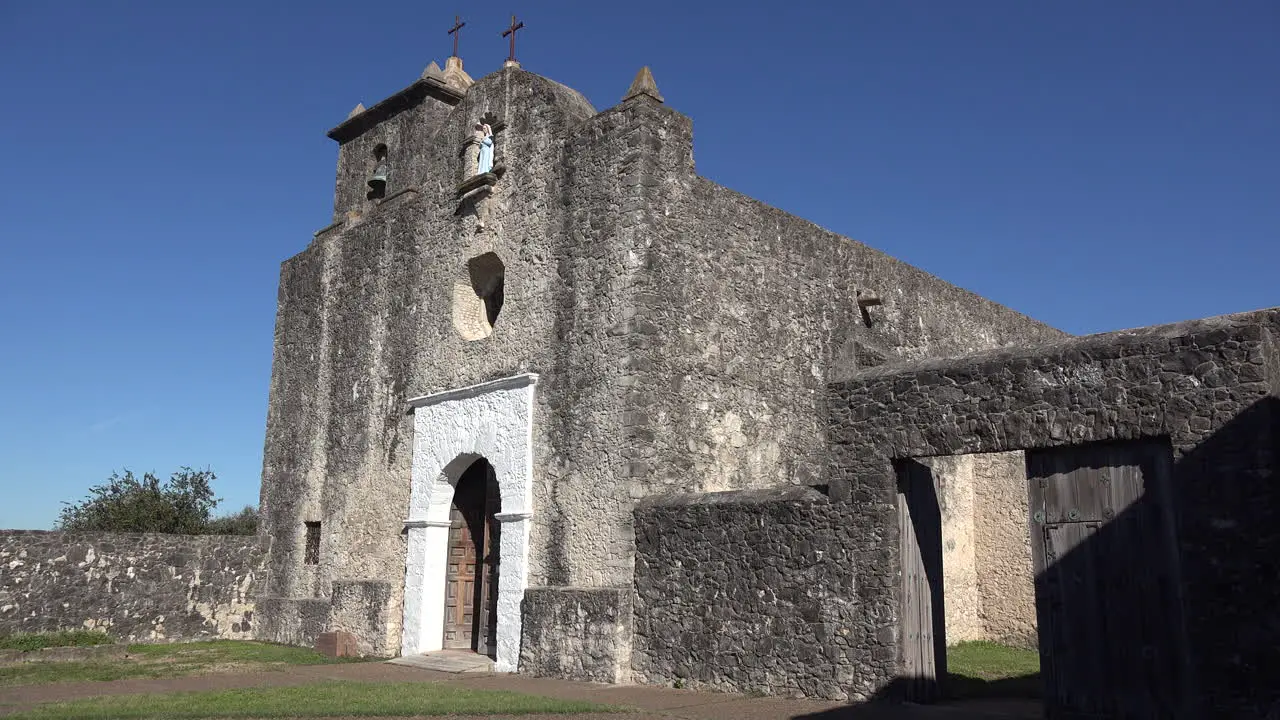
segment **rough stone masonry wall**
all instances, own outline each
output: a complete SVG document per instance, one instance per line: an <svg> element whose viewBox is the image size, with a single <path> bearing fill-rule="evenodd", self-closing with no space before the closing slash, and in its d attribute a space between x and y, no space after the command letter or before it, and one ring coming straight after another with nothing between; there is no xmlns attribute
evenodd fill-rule
<svg viewBox="0 0 1280 720"><path fill-rule="evenodd" d="M526 589L522 606L523 620L519 671L526 674L607 683L630 682L632 619L632 588L577 588L543 587Z"/></svg>
<svg viewBox="0 0 1280 720"><path fill-rule="evenodd" d="M427 178L418 188L316 237L311 247L283 264L263 482L264 525L272 538L270 586L263 595L270 639L304 643L331 617L312 605L329 601L341 581L383 583L389 588L381 636L364 639L393 653L399 642L406 550L402 524L408 510L412 429L407 398L528 371L542 374L535 395L535 509L530 570L534 584L569 581L568 557L599 576L604 556L584 525L579 533L564 533L555 524L557 502L590 516L597 492L585 493L589 478L607 477L619 442L608 425L622 415L598 376L616 373L607 327L615 311L601 282L566 288L568 276L582 269L608 278L617 266L592 238L580 242L566 233L564 137L596 113L579 94L529 73L509 68L479 80L423 146L415 148ZM490 251L505 264L505 302L491 336L469 342L454 327L452 308L459 283L468 292L467 260ZM508 124L497 134L497 157L508 169L485 204L487 216L482 230L477 208L458 201L455 192L460 172L459 150L476 118L491 110ZM311 566L303 563L303 522L321 522L320 562ZM569 473L582 473L579 484L560 482ZM579 353L563 350L575 341L585 346Z"/></svg>
<svg viewBox="0 0 1280 720"><path fill-rule="evenodd" d="M730 190L674 165L666 168L650 232L654 238L644 255L646 281L655 289L657 301L643 317L652 334L638 381L650 387L669 387L640 410L648 417L653 438L640 461L648 467L647 485L656 492L673 485L697 492L824 483L832 470L825 448L824 384L868 366L1016 344L1023 345L1061 339L1064 333L939 279L876 250ZM881 298L885 304L868 308L872 326L867 327L857 303L858 293Z"/></svg>
<svg viewBox="0 0 1280 720"><path fill-rule="evenodd" d="M892 635L877 628L877 608L887 603L892 591L878 565L883 559L874 551L858 551L861 544L876 538L858 538L862 529L849 513L853 507L806 488L672 495L647 499L635 508L636 558L633 671L638 682L683 683L686 687L834 699L867 700L893 675L898 651Z"/></svg>
<svg viewBox="0 0 1280 720"><path fill-rule="evenodd" d="M419 187L438 171L438 166L430 162L433 158L422 150L442 125L452 108L450 104L435 97L425 96L419 102L389 117L363 133L339 145L333 221L341 221L349 210L364 213L373 212L375 203L366 198L370 187L366 184L376 165L374 150L380 143L387 146L388 180L384 195L390 197L406 189Z"/></svg>
<svg viewBox="0 0 1280 720"><path fill-rule="evenodd" d="M1276 493L1278 401L1274 392L1276 361L1273 338L1280 325L1280 308L1079 338L1028 350L987 352L960 358L922 361L895 368L870 369L831 387L831 441L841 480L852 483L855 553L884 552L885 561L867 570L877 582L894 588L872 612L880 630L895 632L899 558L894 459L1071 445L1097 441L1167 436L1174 448L1172 500L1177 526L1185 619L1192 664L1187 690L1202 717L1262 718L1280 706L1280 690L1273 681L1280 672L1280 627L1273 610L1280 602L1280 587L1270 574L1258 572L1280 553L1280 493Z"/></svg>
<svg viewBox="0 0 1280 720"><path fill-rule="evenodd" d="M890 259L861 261L848 242L734 194L717 191L693 172L691 124L686 117L641 97L600 115L573 90L518 69L506 69L481 78L453 109L403 113L343 145L338 210L363 191L364 177L354 169L380 138L409 156L421 182L403 194L345 217L282 267L261 503L271 545L269 584L262 593L273 619L262 626L272 639L306 642L322 616L312 601L330 599L335 582L364 581L388 584L387 627L370 645L393 648L400 631L412 426L405 399L526 371L539 372L533 438L535 464L530 573L534 585L613 587L629 584L633 559L628 502L653 492L820 482L826 473L819 404L830 358L872 362L878 354L833 342L857 323L851 285L833 310L822 295L856 266L908 294L932 292L924 275ZM950 352L968 341L940 342L946 331L984 346L1004 336L984 329L993 319L1037 337L1057 332L961 291L940 293L928 334L918 336L914 314L894 325L911 346ZM491 251L505 264L505 303L491 336L467 341L452 323L455 298L468 294L467 261ZM476 118L491 110L507 125L496 136L496 156L506 171L483 206L459 202L460 149ZM304 522L321 522L320 562L303 563ZM670 240L683 227L694 231L687 242ZM712 201L715 212L691 217ZM732 261L707 266L710 256Z"/></svg>
<svg viewBox="0 0 1280 720"><path fill-rule="evenodd" d="M254 624L254 596L260 577L261 554L256 537L28 531L0 531L0 635L75 629L100 630L120 640L138 642L251 638Z"/></svg>

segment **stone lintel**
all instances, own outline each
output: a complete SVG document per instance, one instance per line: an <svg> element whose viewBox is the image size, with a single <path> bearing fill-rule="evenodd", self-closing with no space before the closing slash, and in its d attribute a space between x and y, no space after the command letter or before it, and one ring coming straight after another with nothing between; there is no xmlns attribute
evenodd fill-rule
<svg viewBox="0 0 1280 720"><path fill-rule="evenodd" d="M409 399L408 403L414 410L454 400L464 399L499 390L513 389L537 384L539 376L535 373L522 373L515 375L484 382L473 385L421 396Z"/></svg>

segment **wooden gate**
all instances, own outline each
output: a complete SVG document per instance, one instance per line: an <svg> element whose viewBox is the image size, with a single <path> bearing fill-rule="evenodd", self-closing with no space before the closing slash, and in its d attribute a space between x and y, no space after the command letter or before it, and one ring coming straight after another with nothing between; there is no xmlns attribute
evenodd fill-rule
<svg viewBox="0 0 1280 720"><path fill-rule="evenodd" d="M896 464L899 487L897 498L902 579L899 608L900 628L900 680L905 701L931 704L940 698L946 675L946 651L941 518L933 476L929 467L911 459Z"/></svg>
<svg viewBox="0 0 1280 720"><path fill-rule="evenodd" d="M1048 718L1183 718L1183 700L1188 674L1175 534L1168 488L1172 455L1168 442L1151 440L1034 450L1026 453L1036 601L1046 713Z"/></svg>

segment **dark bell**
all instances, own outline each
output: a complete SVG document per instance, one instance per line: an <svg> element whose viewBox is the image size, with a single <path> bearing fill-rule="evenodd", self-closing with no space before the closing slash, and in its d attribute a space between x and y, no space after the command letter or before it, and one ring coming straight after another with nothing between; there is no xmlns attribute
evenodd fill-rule
<svg viewBox="0 0 1280 720"><path fill-rule="evenodd" d="M369 187L375 192L381 192L385 190L387 179L387 167L381 163L375 170L373 175L368 181Z"/></svg>

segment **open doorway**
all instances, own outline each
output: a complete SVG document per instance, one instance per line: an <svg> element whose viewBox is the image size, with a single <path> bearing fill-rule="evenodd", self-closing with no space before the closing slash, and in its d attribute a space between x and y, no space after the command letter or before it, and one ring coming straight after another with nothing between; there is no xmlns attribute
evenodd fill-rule
<svg viewBox="0 0 1280 720"><path fill-rule="evenodd" d="M896 462L903 580L900 604L902 665L908 699L919 702L951 702L1002 710L1016 717L1194 717L1183 704L1191 676L1182 606L1180 573L1170 487L1172 451L1168 438L1146 438L1003 453L911 459Z"/></svg>
<svg viewBox="0 0 1280 720"><path fill-rule="evenodd" d="M1008 711L1038 712L1041 689L1038 655L1033 556L1028 528L1027 470L1024 453L1016 451L909 459L898 462L898 509L903 580L900 611L904 690L914 702L981 702Z"/></svg>
<svg viewBox="0 0 1280 720"><path fill-rule="evenodd" d="M445 592L445 615L443 649L468 649L496 659L497 598L499 565L500 525L494 518L500 510L500 496L494 468L487 460L481 458L474 461L461 475L453 495L449 529Z"/></svg>

